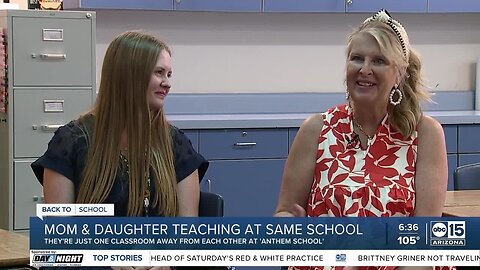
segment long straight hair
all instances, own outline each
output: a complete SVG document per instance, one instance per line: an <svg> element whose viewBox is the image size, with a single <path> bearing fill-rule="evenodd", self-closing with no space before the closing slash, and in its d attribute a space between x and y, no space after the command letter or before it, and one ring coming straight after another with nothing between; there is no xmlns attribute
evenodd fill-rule
<svg viewBox="0 0 480 270"><path fill-rule="evenodd" d="M121 150L120 146L122 132L126 131L128 142L128 150L127 154L129 169L129 176L128 216L142 216L144 211L144 194L147 188L147 179L152 171L155 181L151 183L156 187L155 196L152 201L152 205L160 209L159 215L166 216L174 216L178 215L177 183L175 175L171 133L171 128L164 115L163 109L156 111L151 111L148 104L147 93L149 82L160 53L164 50L171 54L170 50L166 44L154 37L143 33L130 31L120 35L113 40L107 49L103 63L99 93L95 104L90 113L94 115L94 131L89 146L82 182L79 189L76 202L81 203L101 203L105 201L112 188L119 166Z"/></svg>

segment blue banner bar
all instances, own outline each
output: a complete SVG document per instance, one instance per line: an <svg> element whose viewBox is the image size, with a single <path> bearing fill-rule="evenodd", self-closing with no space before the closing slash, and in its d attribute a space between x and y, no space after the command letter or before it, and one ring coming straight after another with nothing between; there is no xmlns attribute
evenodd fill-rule
<svg viewBox="0 0 480 270"><path fill-rule="evenodd" d="M406 250L411 249L480 250L480 218L414 218L410 217L368 218L195 218L173 218L151 217L146 218L106 217L46 217L42 219L33 216L30 220L30 250L185 250L331 250Z"/></svg>

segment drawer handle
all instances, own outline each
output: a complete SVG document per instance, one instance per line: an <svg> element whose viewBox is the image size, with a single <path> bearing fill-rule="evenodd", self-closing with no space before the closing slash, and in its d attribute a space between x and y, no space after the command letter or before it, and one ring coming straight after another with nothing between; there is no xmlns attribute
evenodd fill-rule
<svg viewBox="0 0 480 270"><path fill-rule="evenodd" d="M211 180L210 179L206 179L207 186L208 192L211 192Z"/></svg>
<svg viewBox="0 0 480 270"><path fill-rule="evenodd" d="M66 54L50 54L46 53L44 54L40 54L40 58L46 60L59 60L66 59Z"/></svg>
<svg viewBox="0 0 480 270"><path fill-rule="evenodd" d="M257 143L255 142L238 142L233 144L235 145L233 146L240 147L252 147L256 146Z"/></svg>
<svg viewBox="0 0 480 270"><path fill-rule="evenodd" d="M44 196L33 196L33 201L36 202L44 202Z"/></svg>
<svg viewBox="0 0 480 270"><path fill-rule="evenodd" d="M55 125L42 125L41 127L42 131L55 131L63 125L59 125L57 124Z"/></svg>

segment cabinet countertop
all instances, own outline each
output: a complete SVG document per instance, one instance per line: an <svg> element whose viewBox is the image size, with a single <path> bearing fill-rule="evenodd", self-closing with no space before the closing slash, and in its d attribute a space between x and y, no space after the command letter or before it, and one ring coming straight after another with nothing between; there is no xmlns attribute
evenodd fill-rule
<svg viewBox="0 0 480 270"><path fill-rule="evenodd" d="M229 128L292 128L299 127L305 119L314 113L297 113L295 114L212 114L168 115L167 118L176 126L183 129L206 129ZM442 124L480 124L480 111L426 111L425 114L431 116L436 119Z"/></svg>

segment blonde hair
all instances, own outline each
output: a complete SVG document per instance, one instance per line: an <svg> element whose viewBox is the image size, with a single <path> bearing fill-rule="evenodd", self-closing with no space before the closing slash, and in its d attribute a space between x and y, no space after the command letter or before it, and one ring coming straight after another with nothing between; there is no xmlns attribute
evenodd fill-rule
<svg viewBox="0 0 480 270"><path fill-rule="evenodd" d="M406 61L399 37L389 25L383 22L377 21L369 21L361 25L361 26L349 35L347 42L347 55L351 53L353 39L361 34L367 34L373 37L379 46L383 55L393 62L400 74L401 80L398 86L403 95L401 103L396 106L389 106L389 121L403 136L407 137L413 134L423 114L421 104L424 101L431 101L430 96L431 94L425 90L422 72L422 65L420 55L412 48L408 45L407 50L409 50L409 57Z"/></svg>
<svg viewBox="0 0 480 270"><path fill-rule="evenodd" d="M129 163L129 194L127 216L141 216L144 211L144 193L147 188L147 179L153 171L155 181L151 184L156 186L155 196L152 201L152 206L156 207L161 206L159 215L168 216L176 216L178 212L178 204L176 192L177 184L174 166L171 132L171 128L164 115L163 110L154 112L149 109L147 97L147 91L150 79L160 53L164 50L171 54L170 50L167 45L153 36L137 32L125 32L114 39L107 49L103 63L99 93L94 106L90 113L94 115L94 132L90 142L82 182L79 189L77 199L77 203L103 203L111 191L119 167L121 135L126 130L128 141L128 149L127 156Z"/></svg>

